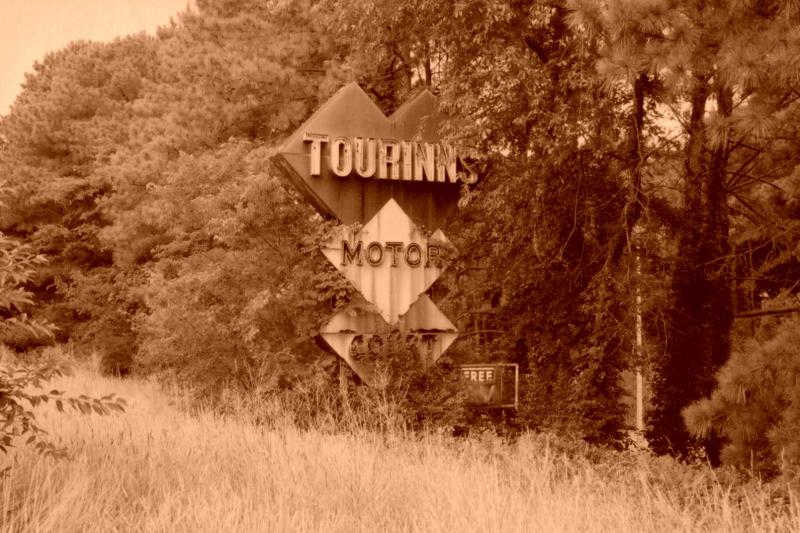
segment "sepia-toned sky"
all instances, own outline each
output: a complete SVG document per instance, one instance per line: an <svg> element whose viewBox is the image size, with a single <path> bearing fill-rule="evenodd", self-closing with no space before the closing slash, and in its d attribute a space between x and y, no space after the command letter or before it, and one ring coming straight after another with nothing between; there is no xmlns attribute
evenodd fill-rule
<svg viewBox="0 0 800 533"><path fill-rule="evenodd" d="M191 0L0 0L0 115L8 113L9 107L20 90L20 85L24 80L24 73L32 71L33 62L40 59L48 52L59 49L75 40L109 41L115 37L143 31L154 32L158 26L167 24L174 15L184 10Z"/></svg>

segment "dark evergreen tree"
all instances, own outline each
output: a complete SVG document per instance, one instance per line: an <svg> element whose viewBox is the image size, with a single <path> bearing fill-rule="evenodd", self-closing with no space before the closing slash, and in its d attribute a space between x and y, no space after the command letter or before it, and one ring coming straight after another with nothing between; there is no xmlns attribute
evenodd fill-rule
<svg viewBox="0 0 800 533"><path fill-rule="evenodd" d="M602 6L596 2L574 2L574 25L603 35L606 44L599 68L609 80L644 76L651 81L645 86L648 96L658 103L662 113L669 110L679 135L679 152L668 142L655 141L656 155L674 160L679 198L670 202L672 208L658 213L677 244L671 263L670 295L665 305L666 332L662 338L664 356L654 358L653 408L648 436L655 451L690 457L702 448L713 463L718 463L721 441L712 433L706 433L700 441L691 438L680 414L685 406L711 393L714 387L716 372L730 356L730 334L734 313L730 231L732 198L745 207L748 203L736 188L744 182L769 181L777 176L751 171L774 159L782 143L776 131L766 126L778 114L791 108L791 86L786 84L786 75L797 70L791 64L793 42L776 36L792 34L797 24L797 11L776 2L741 3L684 1L639 3L620 0ZM759 65L752 61L755 53L767 59ZM672 182L668 173L661 181Z"/></svg>

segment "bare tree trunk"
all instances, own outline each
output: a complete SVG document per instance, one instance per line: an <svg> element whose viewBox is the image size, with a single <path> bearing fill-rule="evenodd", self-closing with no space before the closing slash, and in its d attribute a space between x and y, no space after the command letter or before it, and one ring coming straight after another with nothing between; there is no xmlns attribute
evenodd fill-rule
<svg viewBox="0 0 800 533"><path fill-rule="evenodd" d="M684 407L710 394L714 389L716 372L728 358L730 350L730 333L733 317L730 282L722 269L730 250L728 233L729 222L724 181L729 152L727 139L712 149L707 141L703 119L711 92L707 80L698 78L693 92L689 136L685 157L683 198L684 202L683 225L679 229L679 249L671 284L673 304L670 309L666 355L658 365L654 387L654 410L650 420L649 440L658 453L671 453L686 457L703 448L711 464L719 464L720 438L713 435L701 442L691 439L680 413ZM725 87L716 91L718 110L722 115L729 115L732 107L731 91Z"/></svg>

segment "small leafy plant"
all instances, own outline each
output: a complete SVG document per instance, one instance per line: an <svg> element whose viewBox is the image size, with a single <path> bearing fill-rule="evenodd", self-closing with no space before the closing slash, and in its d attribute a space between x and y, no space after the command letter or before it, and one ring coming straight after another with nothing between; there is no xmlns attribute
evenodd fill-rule
<svg viewBox="0 0 800 533"><path fill-rule="evenodd" d="M63 391L32 392L43 388L44 384L53 379L71 373L67 366L50 363L22 366L3 362L0 366L0 451L6 453L13 444L15 439L27 437L26 444L31 445L40 453L53 456L64 456L65 450L57 447L46 439L46 431L37 425L34 410L38 405L52 401L61 413L66 406L84 414L96 413L104 416L114 411L124 412L125 400L111 395L98 398L93 398L82 395L75 397L64 396ZM34 305L32 295L24 286L31 281L37 267L46 263L46 258L34 252L31 248L0 233L0 346L17 342L26 337L52 339L55 327L51 324L28 317L26 310ZM0 473L7 473L7 468Z"/></svg>
<svg viewBox="0 0 800 533"><path fill-rule="evenodd" d="M16 437L27 437L26 444L34 446L37 451L45 455L63 456L65 451L46 440L46 431L37 425L33 408L39 405L52 401L60 412L64 412L65 406L83 414L92 414L107 415L115 411L124 413L125 400L112 394L98 398L93 398L83 395L72 397L65 396L63 391L53 390L46 392L28 392L32 389L41 390L49 380L72 373L68 367L56 364L46 364L32 367L13 367L5 365L0 366L0 451L6 453Z"/></svg>

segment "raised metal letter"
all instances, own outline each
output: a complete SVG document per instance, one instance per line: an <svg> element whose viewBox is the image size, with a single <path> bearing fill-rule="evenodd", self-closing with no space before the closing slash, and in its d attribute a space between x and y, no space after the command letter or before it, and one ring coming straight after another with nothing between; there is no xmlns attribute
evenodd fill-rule
<svg viewBox="0 0 800 533"><path fill-rule="evenodd" d="M460 178L463 183L468 184L475 184L478 180L478 175L469 165L465 159L467 157L476 157L473 149L466 149L462 147L459 151L457 158L461 168Z"/></svg>
<svg viewBox="0 0 800 533"><path fill-rule="evenodd" d="M399 144L397 141L380 139L378 143L378 179L385 179L389 178L395 180L399 179L400 175L400 170L399 163L400 157Z"/></svg>
<svg viewBox="0 0 800 533"><path fill-rule="evenodd" d="M429 268L432 266L437 267L441 267L440 254L440 250L439 246L435 245L427 245L427 259L425 264L425 268Z"/></svg>
<svg viewBox="0 0 800 533"><path fill-rule="evenodd" d="M366 253L368 263L372 266L378 266L382 263L383 259L383 249L382 245L378 242L373 241L368 245ZM377 258L374 258L373 250L377 250L378 253Z"/></svg>
<svg viewBox="0 0 800 533"><path fill-rule="evenodd" d="M416 243L410 243L406 249L405 255L405 259L408 265L412 267L417 267L420 265L422 257L422 253L420 245ZM413 252L413 259L412 256L412 250Z"/></svg>
<svg viewBox="0 0 800 533"><path fill-rule="evenodd" d="M396 267L397 265L397 253L403 249L403 243L394 241L386 241L385 247L387 251L391 251L392 255L392 262L391 266Z"/></svg>
<svg viewBox="0 0 800 533"><path fill-rule="evenodd" d="M340 177L344 177L348 176L352 173L353 167L352 146L350 140L345 137L336 137L331 144L331 169L334 174Z"/></svg>
<svg viewBox="0 0 800 533"><path fill-rule="evenodd" d="M342 261L341 263L343 266L353 262L354 258L358 266L362 266L362 260L361 256L362 248L362 242L358 241L354 251L351 247L349 241L345 240L342 240Z"/></svg>
<svg viewBox="0 0 800 533"><path fill-rule="evenodd" d="M366 178L374 177L376 169L376 144L375 139L370 138L366 139L359 137L354 139L355 151L355 167L356 171L361 177Z"/></svg>
<svg viewBox="0 0 800 533"><path fill-rule="evenodd" d="M407 141L401 141L402 165L402 173L401 180L412 180L413 176L413 151L414 143Z"/></svg>
<svg viewBox="0 0 800 533"><path fill-rule="evenodd" d="M456 183L458 180L456 151L453 146L443 145L436 145L436 170L438 182L446 182L449 177L449 183Z"/></svg>
<svg viewBox="0 0 800 533"><path fill-rule="evenodd" d="M321 173L321 154L322 150L321 147L322 143L326 143L330 140L328 135L311 133L305 133L303 137L304 141L311 143L310 152L310 174L313 176L319 176Z"/></svg>
<svg viewBox="0 0 800 533"><path fill-rule="evenodd" d="M435 181L435 149L433 144L427 143L415 143L414 158L414 181L423 181L424 178L431 182Z"/></svg>

